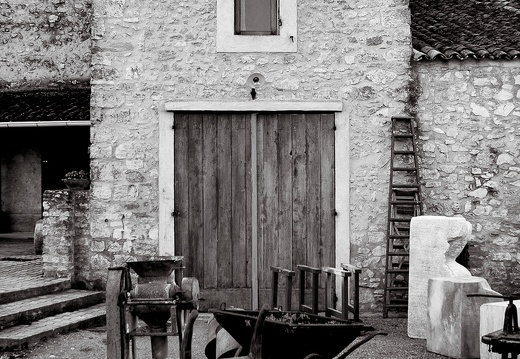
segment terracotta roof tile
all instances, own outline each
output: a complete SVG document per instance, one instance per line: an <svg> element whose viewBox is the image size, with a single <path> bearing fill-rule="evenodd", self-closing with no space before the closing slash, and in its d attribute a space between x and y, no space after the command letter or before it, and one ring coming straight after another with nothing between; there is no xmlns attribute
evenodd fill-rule
<svg viewBox="0 0 520 359"><path fill-rule="evenodd" d="M415 60L452 59L464 60L468 58L483 59L514 59L520 56L520 0L410 0L410 6L412 18L412 41Z"/></svg>
<svg viewBox="0 0 520 359"><path fill-rule="evenodd" d="M26 91L0 92L0 122L37 121L88 121L90 118L90 89L69 89L61 91L55 90L40 90Z"/></svg>

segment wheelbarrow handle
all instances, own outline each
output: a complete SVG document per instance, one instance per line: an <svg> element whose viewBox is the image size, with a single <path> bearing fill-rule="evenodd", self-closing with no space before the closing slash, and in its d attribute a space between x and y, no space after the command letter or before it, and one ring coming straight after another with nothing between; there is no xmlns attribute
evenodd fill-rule
<svg viewBox="0 0 520 359"><path fill-rule="evenodd" d="M354 344L345 348L343 351L333 358L331 359L343 359L353 352L355 350L375 337L375 336L382 335L386 336L388 333L380 331L374 331L367 335L362 339Z"/></svg>

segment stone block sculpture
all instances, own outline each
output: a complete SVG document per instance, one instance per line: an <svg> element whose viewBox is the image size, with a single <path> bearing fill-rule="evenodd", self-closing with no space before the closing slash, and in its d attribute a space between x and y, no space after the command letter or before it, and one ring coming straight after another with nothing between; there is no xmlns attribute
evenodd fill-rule
<svg viewBox="0 0 520 359"><path fill-rule="evenodd" d="M470 271L455 261L470 238L472 227L470 223L461 217L427 216L413 217L411 221L410 238L409 293L408 304L408 337L426 339L428 326L427 310L428 292L428 279L435 277L450 277L471 276Z"/></svg>

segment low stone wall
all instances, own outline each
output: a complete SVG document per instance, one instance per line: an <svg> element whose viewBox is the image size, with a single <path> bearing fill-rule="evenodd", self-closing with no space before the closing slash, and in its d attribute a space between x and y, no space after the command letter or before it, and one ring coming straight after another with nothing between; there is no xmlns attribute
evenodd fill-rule
<svg viewBox="0 0 520 359"><path fill-rule="evenodd" d="M89 267L89 250L91 241L89 220L90 216L89 206L90 190L52 190L44 192L43 205L44 209L42 225L43 245L43 274L47 277L70 278L75 287L89 287L83 269Z"/></svg>

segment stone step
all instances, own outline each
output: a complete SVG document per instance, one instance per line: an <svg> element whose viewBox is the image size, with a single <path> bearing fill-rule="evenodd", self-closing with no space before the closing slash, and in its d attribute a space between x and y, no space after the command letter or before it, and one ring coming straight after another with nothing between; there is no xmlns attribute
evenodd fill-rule
<svg viewBox="0 0 520 359"><path fill-rule="evenodd" d="M14 277L12 285L7 285L0 289L0 304L3 304L25 299L39 296L47 294L65 291L71 288L71 283L69 279L62 279L42 278L27 280L24 278L19 278ZM21 281L15 281L18 279Z"/></svg>
<svg viewBox="0 0 520 359"><path fill-rule="evenodd" d="M45 338L61 333L63 333L80 328L95 326L104 325L106 321L105 313L107 308L103 302L94 306L77 310L73 312L68 312L49 317L33 322L29 325L20 325L0 331L0 351L9 351L22 349L34 344Z"/></svg>
<svg viewBox="0 0 520 359"><path fill-rule="evenodd" d="M38 296L0 305L0 330L12 326L19 324L28 324L34 321L39 320L47 316L51 316L60 313L73 311L78 309L96 304L104 301L104 292L97 292L82 290L66 290L68 291Z"/></svg>

